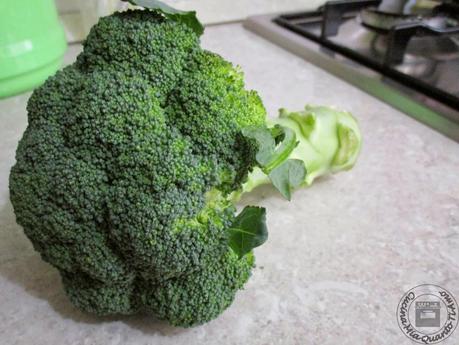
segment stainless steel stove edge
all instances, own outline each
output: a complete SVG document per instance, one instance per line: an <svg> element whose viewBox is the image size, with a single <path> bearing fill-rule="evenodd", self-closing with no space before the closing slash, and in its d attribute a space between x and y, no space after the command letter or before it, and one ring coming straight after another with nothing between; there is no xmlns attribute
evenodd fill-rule
<svg viewBox="0 0 459 345"><path fill-rule="evenodd" d="M424 95L408 89L394 81L386 78L380 74L361 65L312 41L290 31L274 23L273 19L278 15L264 15L250 17L243 23L244 27L272 42L341 78L406 113L412 117L449 137L459 143L459 123L449 118L453 116L459 116L459 112L446 106ZM427 107L415 99L422 99L432 107Z"/></svg>

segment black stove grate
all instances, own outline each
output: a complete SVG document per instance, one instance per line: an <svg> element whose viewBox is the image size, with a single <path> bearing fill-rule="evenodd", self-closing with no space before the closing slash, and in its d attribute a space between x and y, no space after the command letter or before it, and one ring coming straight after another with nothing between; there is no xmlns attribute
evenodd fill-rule
<svg viewBox="0 0 459 345"><path fill-rule="evenodd" d="M274 22L292 31L318 43L327 48L343 55L400 83L439 101L450 107L459 110L459 95L448 92L425 81L405 73L396 68L398 64L402 63L408 43L413 37L426 36L439 36L459 34L459 27L437 28L430 27L421 21L397 24L382 34L388 35L388 45L383 59L376 59L353 49L340 42L336 42L331 38L338 34L340 26L347 20L357 20L359 10L370 7L376 6L382 1L378 0L354 0L352 1L333 1L327 3L316 11L282 15L275 18ZM459 84L459 74L457 78Z"/></svg>

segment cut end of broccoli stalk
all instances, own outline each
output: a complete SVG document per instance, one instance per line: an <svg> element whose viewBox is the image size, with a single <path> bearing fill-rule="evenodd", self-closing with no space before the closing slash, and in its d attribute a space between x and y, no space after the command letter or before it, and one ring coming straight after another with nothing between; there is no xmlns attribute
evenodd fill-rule
<svg viewBox="0 0 459 345"><path fill-rule="evenodd" d="M289 143L285 144L282 142L273 148L271 143L271 157L277 157L275 168L268 164L276 159L266 159L270 156L266 154L266 146L261 145L262 160L257 158L261 166L256 168L250 173L247 181L240 192L234 193L233 200L238 200L244 193L248 193L260 185L272 183L286 198L290 200L290 192L298 188L311 185L317 177L331 173L351 169L356 162L361 146L361 135L356 119L348 112L340 111L330 107L307 105L303 111L295 112L290 112L284 109L280 109L278 118L269 120L268 126L273 126L272 132L279 133L279 127L282 128ZM258 139L262 136L246 131L245 135L253 138L260 143L266 142L267 138ZM305 174L301 173L299 163L304 162ZM280 149L290 144L291 150L287 151ZM277 167L277 180L273 173ZM284 176L283 181L279 182L279 176ZM296 142L292 149L292 140ZM286 180L292 182L287 184Z"/></svg>

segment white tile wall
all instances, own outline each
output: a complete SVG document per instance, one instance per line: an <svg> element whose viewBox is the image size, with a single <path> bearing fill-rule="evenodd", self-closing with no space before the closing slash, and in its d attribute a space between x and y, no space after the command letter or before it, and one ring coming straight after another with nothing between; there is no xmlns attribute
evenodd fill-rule
<svg viewBox="0 0 459 345"><path fill-rule="evenodd" d="M185 10L196 10L199 18L202 22L208 24L228 21L241 20L251 15L302 10L314 8L325 2L325 0L166 0L165 2L177 8Z"/></svg>
<svg viewBox="0 0 459 345"><path fill-rule="evenodd" d="M164 0L164 2L176 8L184 10L196 10L199 18L204 24L212 24L224 22L241 20L249 16L253 15L277 12L285 12L310 9L315 8L326 1L324 0ZM109 14L118 8L128 6L119 0L56 0L57 6L60 13L70 42L82 40L86 35L90 27L96 22L98 17Z"/></svg>

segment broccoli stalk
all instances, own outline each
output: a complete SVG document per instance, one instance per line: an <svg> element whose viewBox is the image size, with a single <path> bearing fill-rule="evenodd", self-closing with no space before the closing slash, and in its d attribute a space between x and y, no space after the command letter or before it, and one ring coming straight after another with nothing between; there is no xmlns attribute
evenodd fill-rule
<svg viewBox="0 0 459 345"><path fill-rule="evenodd" d="M284 109L280 109L278 118L266 120L267 125L273 128L277 126L290 129L293 133L296 146L288 152L284 160L278 161L275 167L271 167L267 169L262 166L255 167L249 175L241 190L232 194L232 201L238 201L243 194L250 192L258 186L273 183L270 173L274 168L279 166L287 160L301 161L305 168L305 173L301 175L300 182L294 186L290 185L284 194L280 188L281 193L289 199L291 191L298 188L310 186L317 177L328 174L351 169L357 160L361 145L361 136L356 119L349 112L341 111L325 106L313 106L307 105L303 111L295 112L290 112Z"/></svg>

